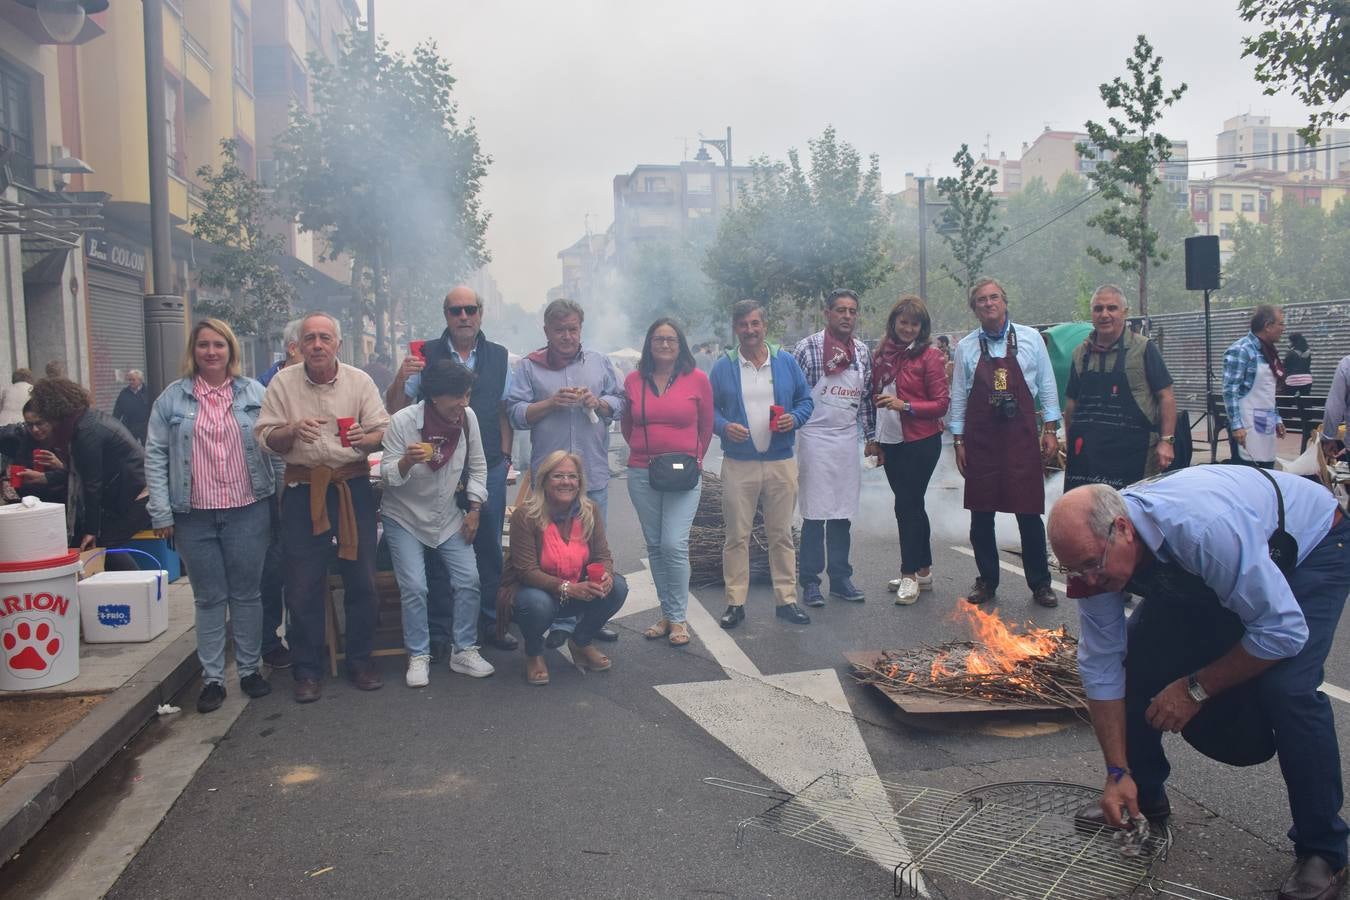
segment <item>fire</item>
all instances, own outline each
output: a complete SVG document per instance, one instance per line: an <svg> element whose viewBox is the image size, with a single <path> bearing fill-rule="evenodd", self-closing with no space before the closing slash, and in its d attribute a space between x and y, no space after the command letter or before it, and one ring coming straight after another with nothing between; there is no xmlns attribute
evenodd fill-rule
<svg viewBox="0 0 1350 900"><path fill-rule="evenodd" d="M945 663L949 655L948 653L944 652L935 657L930 670L930 681L936 681L942 678L949 677L956 673L951 669L946 667Z"/></svg>
<svg viewBox="0 0 1350 900"><path fill-rule="evenodd" d="M1021 632L1014 632L1003 622L996 611L986 613L972 604L958 604L957 615L967 620L979 649L967 654L965 666L969 674L990 674L996 671L1010 674L1014 672L1018 664L1028 659L1053 655L1063 637L1062 629L1044 629L1028 626ZM934 663L935 679L938 666L945 656Z"/></svg>

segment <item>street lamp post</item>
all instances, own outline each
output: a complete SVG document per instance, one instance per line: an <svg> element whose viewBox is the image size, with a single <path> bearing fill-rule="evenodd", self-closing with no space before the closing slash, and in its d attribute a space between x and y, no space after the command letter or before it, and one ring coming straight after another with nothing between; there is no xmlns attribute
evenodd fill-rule
<svg viewBox="0 0 1350 900"><path fill-rule="evenodd" d="M728 209L734 209L734 185L732 169L732 131L729 125L726 130L726 136L724 140L700 138L700 144L711 146L718 150L725 162L728 176Z"/></svg>

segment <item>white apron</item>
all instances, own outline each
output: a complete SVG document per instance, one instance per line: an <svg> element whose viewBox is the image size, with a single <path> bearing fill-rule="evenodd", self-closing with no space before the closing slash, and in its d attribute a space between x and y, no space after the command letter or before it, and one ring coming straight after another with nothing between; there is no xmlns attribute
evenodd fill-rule
<svg viewBox="0 0 1350 900"><path fill-rule="evenodd" d="M861 451L857 418L864 388L861 372L854 365L835 375L822 377L813 389L814 411L807 423L799 429L797 445L800 514L807 519L853 519L858 513L861 482Z"/></svg>
<svg viewBox="0 0 1350 900"><path fill-rule="evenodd" d="M1258 362L1252 390L1240 400L1239 405L1246 428L1245 447L1239 448L1241 458L1249 461L1262 462L1274 462L1276 455L1276 425L1278 421L1278 413L1276 409L1276 379L1268 363L1263 359Z"/></svg>

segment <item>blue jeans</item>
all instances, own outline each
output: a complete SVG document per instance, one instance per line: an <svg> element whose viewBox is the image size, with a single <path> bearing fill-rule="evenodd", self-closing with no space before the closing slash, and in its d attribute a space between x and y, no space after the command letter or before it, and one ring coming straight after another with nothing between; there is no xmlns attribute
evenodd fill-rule
<svg viewBox="0 0 1350 900"><path fill-rule="evenodd" d="M676 492L657 491L651 488L648 469L635 467L628 470L628 492L641 524L651 569L663 616L668 621L678 623L686 621L690 575L689 537L701 493L701 482L691 490Z"/></svg>
<svg viewBox="0 0 1350 900"><path fill-rule="evenodd" d="M410 656L429 655L430 643L427 615L427 587L424 545L418 538L387 515L383 520L385 540L389 549L401 597L404 642ZM479 591L479 576L472 546L466 542L460 532L455 532L440 545L432 549L450 575L454 598L453 642L456 652L477 646L477 616L480 604Z"/></svg>
<svg viewBox="0 0 1350 900"><path fill-rule="evenodd" d="M849 559L851 540L851 521L846 519L833 519L827 520L803 519L799 555L799 583L805 586L820 584L820 572L825 569L831 580L831 584L851 576L853 572ZM828 550L828 565L826 558Z"/></svg>
<svg viewBox="0 0 1350 900"><path fill-rule="evenodd" d="M578 621L576 612L561 612L552 626L560 631L571 634L575 632ZM608 485L603 489L587 492L587 497L598 506L602 520L607 524L607 509Z"/></svg>
<svg viewBox="0 0 1350 900"><path fill-rule="evenodd" d="M537 588L522 586L517 590L513 606L513 618L520 629L524 640L524 651L527 656L538 656L544 652L544 634L559 616L568 618L576 623L572 640L580 646L586 646L591 643L597 631L621 608L627 597L628 587L623 577L616 572L613 577L614 584L610 593L603 598L586 602L576 601L561 602L550 594Z"/></svg>
<svg viewBox="0 0 1350 900"><path fill-rule="evenodd" d="M481 506L479 527L473 545L479 574L481 603L478 615L482 622L484 635L495 633L496 599L503 567L502 536L505 519L507 487L507 463L504 459L487 471L487 501ZM434 550L426 551L427 617L431 640L448 642L452 637L456 615L452 608L452 590L447 572Z"/></svg>
<svg viewBox="0 0 1350 900"><path fill-rule="evenodd" d="M265 655L281 646L281 639L278 632L284 617L284 552L282 547L280 513L278 506L273 500L269 500L270 538L266 551L262 569L260 585L262 608L262 641L261 652Z"/></svg>
<svg viewBox="0 0 1350 900"><path fill-rule="evenodd" d="M1230 735L1223 750L1242 757L1243 748L1230 745L1243 742L1253 744L1252 760L1267 757L1273 745L1286 784L1293 824L1288 834L1298 855L1321 854L1335 870L1347 865L1347 825L1339 815L1344 797L1338 743L1329 699L1318 691L1350 584L1350 520L1344 520L1315 547L1288 578L1307 623L1310 638L1297 655L1280 661L1256 678L1208 701L1183 734L1188 737L1191 726ZM1126 721L1128 761L1143 801L1156 799L1170 771L1160 732L1149 726L1144 716L1151 697L1172 681L1204 666L1231 647L1245 630L1236 616L1211 601L1205 610L1183 598L1163 594L1147 597L1130 620L1127 653ZM1141 645L1147 652L1133 652Z"/></svg>
<svg viewBox="0 0 1350 900"><path fill-rule="evenodd" d="M262 634L262 606L260 598L260 575L270 536L270 497L244 507L210 510L194 510L174 516L175 545L185 561L194 595L197 647L205 681L224 684L227 611L233 626L237 669L240 678L258 672Z"/></svg>

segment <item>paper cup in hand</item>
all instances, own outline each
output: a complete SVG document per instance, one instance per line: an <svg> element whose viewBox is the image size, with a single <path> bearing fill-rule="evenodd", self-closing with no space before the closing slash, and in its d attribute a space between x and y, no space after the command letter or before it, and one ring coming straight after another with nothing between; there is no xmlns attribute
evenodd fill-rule
<svg viewBox="0 0 1350 900"><path fill-rule="evenodd" d="M605 565L602 563L591 563L586 566L586 572L587 580L597 584L603 581L606 573Z"/></svg>
<svg viewBox="0 0 1350 900"><path fill-rule="evenodd" d="M423 340L414 340L409 343L410 352L425 361L424 345L427 342Z"/></svg>
<svg viewBox="0 0 1350 900"><path fill-rule="evenodd" d="M771 431L778 431L777 422L780 417L785 414L785 407L778 405L770 405L770 427Z"/></svg>
<svg viewBox="0 0 1350 900"><path fill-rule="evenodd" d="M339 417L336 419L338 435L342 446L347 447L351 446L347 433L356 422L355 417Z"/></svg>
<svg viewBox="0 0 1350 900"><path fill-rule="evenodd" d="M593 424L599 424L599 419L595 409L587 407L586 410L586 414L589 420Z"/></svg>

